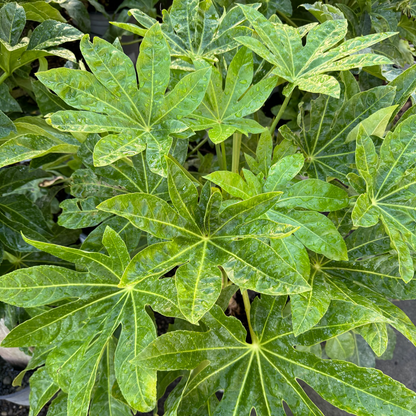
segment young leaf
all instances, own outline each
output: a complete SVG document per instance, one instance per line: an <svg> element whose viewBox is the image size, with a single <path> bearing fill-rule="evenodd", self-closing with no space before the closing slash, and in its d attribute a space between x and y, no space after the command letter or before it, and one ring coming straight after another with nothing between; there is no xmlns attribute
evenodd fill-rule
<svg viewBox="0 0 416 416"><path fill-rule="evenodd" d="M308 34L305 46L302 45L302 37L297 29L280 23L273 23L265 18L262 14L250 7L240 5L247 19L251 24L261 40L251 37L237 37L237 41L251 49L257 54L274 66L273 73L289 82L283 92L285 96L289 96L296 86L305 91L323 94L338 98L340 94L340 86L335 78L325 74L329 72L349 70L355 68L392 63L389 59L375 54L356 54L356 53L393 35L393 33L375 34L349 40L337 46L344 38L347 32L348 20L329 20L311 29Z"/></svg>
<svg viewBox="0 0 416 416"><path fill-rule="evenodd" d="M223 54L237 48L238 44L235 39L238 36L248 35L251 31L242 25L246 19L241 9L237 7L232 8L221 16L219 16L212 1L205 1L193 0L185 2L181 0L174 0L169 10L163 10L163 22L161 29L168 42L172 56L180 59L174 62L179 68L190 61L197 67L207 65L206 61L212 62L217 60L217 55ZM129 12L145 29L149 29L157 21L137 9L133 9ZM143 29L132 25L126 29L143 36Z"/></svg>
<svg viewBox="0 0 416 416"><path fill-rule="evenodd" d="M165 96L170 74L170 57L167 43L163 36L159 24L155 24L147 33L141 45L137 66L140 90L137 89L136 74L131 60L116 47L98 38L92 44L85 36L81 42L81 50L86 61L92 72L61 68L38 73L39 80L45 85L55 91L64 102L82 111L60 111L52 115L50 120L53 126L64 131L95 133L111 133L101 139L96 145L94 151L94 166L104 166L122 158L140 153L147 147L146 157L150 168L153 172L166 176L166 167L164 159L172 144L172 135L184 132L188 127L180 119L191 113L200 103L207 87L210 76L210 68L205 68L188 75L181 80L169 94ZM104 62L103 57L108 55L112 58Z"/></svg>
<svg viewBox="0 0 416 416"><path fill-rule="evenodd" d="M193 130L209 129L208 133L211 140L215 143L220 143L237 131L247 135L249 133L260 133L265 129L259 123L252 119L243 118L253 113L261 107L269 96L277 82L277 77L269 77L252 86L253 74L253 59L251 51L241 48L236 54L230 64L225 83L225 89L222 88L222 78L219 70L214 69L208 89L203 101L196 111L189 117L189 124Z"/></svg>
<svg viewBox="0 0 416 416"><path fill-rule="evenodd" d="M413 414L416 410L414 403L415 393L377 370L365 368L341 361L323 360L312 354L294 350L296 342L291 329L290 319L282 317L286 299L263 296L261 300L257 298L252 306L251 313L253 328L258 340L252 344L246 343L246 332L240 322L232 317L226 317L217 306L203 319L210 329L206 332L177 331L166 334L154 341L135 359L135 363L147 368L161 370L194 369L204 361L206 363L188 383L183 394L180 410L189 415L198 414L199 410L216 391L224 389L224 395L216 411L228 414L250 415L253 407L257 414L284 415L283 400L294 413L321 415L320 411L305 393L296 380L300 378L326 400L343 410L355 414L378 415L386 411L399 415ZM333 388L328 389L329 382Z"/></svg>
<svg viewBox="0 0 416 416"><path fill-rule="evenodd" d="M260 192L280 191L284 193L273 208L266 214L268 219L278 224L290 224L297 228L294 235L309 249L335 260L347 259L346 248L343 240L330 220L318 212L304 211L304 209L316 211L334 211L340 209L348 204L347 194L341 189L329 183L313 179L304 180L294 184L290 182L302 168L304 162L303 155L295 154L284 157L271 166L265 176L266 180L260 180ZM256 194L255 189L250 188L248 184L237 174L229 172L218 171L204 177L220 186L234 197L246 199Z"/></svg>

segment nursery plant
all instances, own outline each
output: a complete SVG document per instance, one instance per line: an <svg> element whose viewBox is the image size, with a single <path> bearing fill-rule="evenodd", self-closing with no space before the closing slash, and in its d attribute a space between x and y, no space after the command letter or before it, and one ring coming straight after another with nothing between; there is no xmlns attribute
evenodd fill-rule
<svg viewBox="0 0 416 416"><path fill-rule="evenodd" d="M306 4L300 12L289 2L246 3L177 0L159 16L135 8L129 12L138 23L115 22L113 26L136 35L141 46L137 63L124 54L120 40L90 39L62 21L45 20L20 41L30 3L8 3L0 9L3 80L9 80L5 97L12 104L22 62L39 61L26 69L26 91L37 106L34 113L15 105L0 112L0 232L1 254L0 301L25 314L2 342L2 347L20 347L32 355L29 365L13 382L18 386L27 370L35 370L30 380L30 416L36 416L48 404L47 416L130 415L261 415L323 415L317 404L310 398L306 384L335 407L355 415L416 415L416 393L374 368L376 359L391 359L397 330L416 346L416 327L393 300L416 299L413 256L416 249L416 114L415 109L416 67L413 62L412 36L407 38L406 62L386 52L387 41L397 46L398 34L375 25L376 4ZM346 14L354 7L371 16L373 25L361 32ZM398 4L395 10L402 26L414 24L411 5ZM80 39L78 51L70 56L56 45ZM49 55L67 56L72 63L50 67ZM40 29L45 23L62 36L54 38ZM22 49L13 66L9 58L20 44ZM306 16L304 25L297 25L299 17Z"/></svg>

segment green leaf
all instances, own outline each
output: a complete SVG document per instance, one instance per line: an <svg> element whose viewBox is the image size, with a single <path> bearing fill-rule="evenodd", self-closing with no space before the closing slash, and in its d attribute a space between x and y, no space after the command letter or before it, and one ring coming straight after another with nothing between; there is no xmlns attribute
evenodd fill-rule
<svg viewBox="0 0 416 416"><path fill-rule="evenodd" d="M74 137L69 134L62 133L47 125L45 121L37 117L24 117L13 121L17 132L13 132L8 136L7 141L0 146L1 151L0 162L0 166L4 166L29 159L43 156L52 153L75 153L79 147L79 143Z"/></svg>
<svg viewBox="0 0 416 416"><path fill-rule="evenodd" d="M343 208L348 205L348 196L344 190L334 185L315 179L308 179L292 185L281 199L277 205L277 207L291 208L296 207L309 209L315 211L335 211Z"/></svg>
<svg viewBox="0 0 416 416"><path fill-rule="evenodd" d="M340 360L345 360L354 354L355 344L353 336L348 332L331 339L327 341L325 348L326 353L330 358Z"/></svg>
<svg viewBox="0 0 416 416"><path fill-rule="evenodd" d="M413 205L415 185L415 176L413 171L414 163L412 156L415 148L416 130L415 125L416 115L408 118L397 126L394 132L388 133L380 149L380 158L376 153L371 139L367 134L364 129L360 129L357 138L356 160L361 177L365 180L367 192L358 198L352 214L355 225L368 227L377 223L381 220L390 239L392 248L398 252L400 272L403 279L407 282L413 278L414 270L409 247L416 249L415 221Z"/></svg>
<svg viewBox="0 0 416 416"><path fill-rule="evenodd" d="M390 86L396 87L396 94L394 103L397 104L397 108L390 118L392 119L397 115L409 98L416 90L416 64L407 69L399 76L389 83Z"/></svg>
<svg viewBox="0 0 416 416"><path fill-rule="evenodd" d="M302 292L308 289L300 272L286 262L276 267L281 257L269 246L256 238L270 235L270 221L255 222L276 203L280 194L275 192L265 193L231 205L218 212L221 201L219 192L211 193L210 188L203 188L209 193L204 197L207 202L201 209L196 209L197 195L192 179L187 176L173 159L168 159L172 179L168 183L174 207L157 197L146 194L133 194L117 196L100 204L99 209L128 219L134 225L158 238L172 240L166 243L161 243L161 252L155 259L155 269L165 272L179 265L184 265L179 268L176 282L182 311L188 320L195 323L207 312L219 296L221 287L221 275L216 267L222 265L228 273L230 280L242 287L266 293L281 293ZM292 233L294 228L283 224L274 227L274 237L283 237ZM122 283L126 285L137 280L137 271L124 274ZM154 249L150 245L148 257L154 253ZM134 260L139 268L140 256ZM151 268L146 273L153 273Z"/></svg>
<svg viewBox="0 0 416 416"><path fill-rule="evenodd" d="M241 47L232 60L228 70L224 88L221 74L218 70L214 69L205 97L200 105L187 120L193 130L209 129L208 133L211 140L215 143L220 143L237 131L247 135L251 133L261 133L265 129L254 120L242 118L257 111L264 103L277 83L276 77L266 78L253 85L253 59L251 51Z"/></svg>
<svg viewBox="0 0 416 416"><path fill-rule="evenodd" d="M203 177L206 179L220 186L223 190L231 195L241 199L245 199L249 198L253 195L253 191L240 175L236 173L225 171L217 171Z"/></svg>
<svg viewBox="0 0 416 416"><path fill-rule="evenodd" d="M346 262L329 261L324 258L312 259L312 270L315 270L315 279L319 278L317 284L316 302L324 298L341 300L363 307L377 313L390 321L391 325L406 336L412 343L416 343L416 328L404 312L391 303L388 299L407 299L413 297L415 289L413 280L406 285L400 277L398 255L390 253L389 238L383 230L383 226L381 224L369 229L362 228L350 234L346 239L350 260ZM312 293L312 299L316 296Z"/></svg>
<svg viewBox="0 0 416 416"><path fill-rule="evenodd" d="M343 13L336 7L330 4L326 4L321 2L316 2L313 4L302 4L301 6L311 13L320 23L322 23L328 20L336 20L345 18Z"/></svg>
<svg viewBox="0 0 416 416"><path fill-rule="evenodd" d="M51 93L40 81L32 81L32 85L36 99L36 101L43 116L44 115L55 112L61 110L68 110L73 108L69 106L62 100L56 95ZM30 2L26 4L31 4Z"/></svg>
<svg viewBox="0 0 416 416"><path fill-rule="evenodd" d="M29 398L30 402L30 416L37 416L43 408L52 398L58 391L59 387L54 383L52 379L48 374L45 368L41 368L31 377L30 382L30 394Z"/></svg>
<svg viewBox="0 0 416 416"><path fill-rule="evenodd" d="M12 121L1 111L0 112L0 138L2 138L6 137L12 132L16 132L16 129Z"/></svg>
<svg viewBox="0 0 416 416"><path fill-rule="evenodd" d="M121 325L120 339L114 354L115 377L125 399L134 410L147 411L155 407L156 393L156 375L154 371L132 366L129 361L156 337L155 326L145 310L146 304L151 304L154 309L166 315L182 316L177 306L176 293L173 279L158 280L159 275L149 278L136 276L141 282L124 288L119 287L120 277L129 266L130 260L126 246L116 232L107 226L102 242L109 254L93 253L73 248L31 241L37 247L68 261L72 261L80 267L90 271L73 271L60 267L42 266L18 270L2 277L0 297L21 306L30 307L45 305L65 300L57 308L46 308L45 312L26 321L12 331L3 345L40 346L53 343L61 345L56 349L62 359L54 358L45 367L54 374L54 368L59 371L60 376L54 379L64 390L69 392L68 411L78 415L87 415L90 401L95 402L94 385L99 378L100 359L111 346L113 333ZM131 376L137 381L132 385ZM99 334L98 338L94 338L94 334ZM78 353L74 354L74 345ZM62 367L59 362L66 363ZM69 353L66 359L62 358Z"/></svg>
<svg viewBox="0 0 416 416"><path fill-rule="evenodd" d="M171 7L163 12L163 18L162 31L167 40L172 56L179 58L181 63L191 61L197 68L206 65L205 61L212 62L217 60L216 56L230 51L239 46L234 37L249 34L250 30L242 25L246 19L240 8L234 7L220 16L217 12L213 2L193 0L188 2L184 2L180 0L174 0ZM144 29L148 29L156 22L137 8L129 11L137 21ZM142 32L143 28L126 26L124 28L138 34Z"/></svg>
<svg viewBox="0 0 416 416"><path fill-rule="evenodd" d="M385 108L390 106L393 102L396 90L388 86L381 86L357 94L348 99L346 98L339 100L329 97L321 96L311 102L310 114L306 114L305 107L301 108L301 119L300 123L301 133L296 140L305 157L305 170L310 177L325 179L334 177L345 182L347 174L351 172L351 166L354 162L355 145L353 141L348 142L348 136L359 124L380 110L383 114Z"/></svg>
<svg viewBox="0 0 416 416"><path fill-rule="evenodd" d="M65 23L58 22L54 20L46 20L37 26L33 32L27 47L27 51L34 50L41 50L62 44L63 43L78 40L84 35L78 30L72 26Z"/></svg>
<svg viewBox="0 0 416 416"><path fill-rule="evenodd" d="M109 218L111 214L97 211L96 207L99 203L113 196L139 192L149 193L168 200L167 180L156 174L151 172L146 162L146 156L145 152L132 157L130 163L125 160L120 160L110 165L103 167L94 167L93 162L93 150L99 139L99 135L90 135L79 149L78 156L84 161L85 169L79 169L71 176L71 194L76 198L63 201L60 206L64 210L59 219L59 223L67 228L89 227L94 226ZM182 160L183 154L182 142L187 146L186 140L177 140L170 150L177 157Z"/></svg>
<svg viewBox="0 0 416 416"><path fill-rule="evenodd" d="M97 387L98 387L93 393L91 401L90 414L104 414L107 412L114 416L124 416L130 414L130 407L113 397L112 392L112 387L116 381L115 368L114 369L115 342L113 341L108 343L98 368Z"/></svg>
<svg viewBox="0 0 416 416"><path fill-rule="evenodd" d="M321 24L312 28L308 33L306 44L302 46L302 37L296 28L267 20L262 14L252 8L241 5L242 10L261 40L261 42L255 38L243 37L236 38L237 41L251 49L257 54L274 66L273 73L289 82L283 91L284 95L289 96L297 85L303 91L326 94L332 97L338 98L340 94L340 88L336 79L324 73L346 70L361 67L392 63L387 58L373 54L354 54L393 35L393 33L385 33L375 34L349 40L336 46L345 36L347 32L347 20L328 20Z"/></svg>
<svg viewBox="0 0 416 416"><path fill-rule="evenodd" d="M21 108L19 104L12 96L7 85L7 84L1 84L0 87L0 104L3 112L22 112Z"/></svg>
<svg viewBox="0 0 416 416"><path fill-rule="evenodd" d="M295 236L307 247L317 253L325 254L327 257L338 260L347 258L345 243L331 221L320 213L301 210L297 210L297 208L321 211L331 211L340 209L348 204L348 197L344 190L326 182L309 179L292 184L291 179L299 172L303 165L303 156L296 154L284 157L270 167L265 180L259 180L264 192L275 191L283 191L283 194L273 209L267 213L267 218L276 224L288 224L296 227ZM205 177L221 187L232 196L243 199L249 198L256 191L236 173L217 171Z"/></svg>
<svg viewBox="0 0 416 416"><path fill-rule="evenodd" d="M142 152L147 142L146 158L152 172L166 176L166 163L163 156L168 153L172 143L172 135L187 131L187 125L178 120L192 112L200 103L207 87L210 75L210 69L206 68L184 77L174 90L165 96L170 74L170 57L167 43L164 39L159 24L155 24L146 34L141 46L137 67L140 89L137 88L136 75L132 61L116 47L98 38L92 44L85 36L81 42L81 49L84 57L92 72L62 68L38 73L38 77L43 84L55 91L65 103L82 111L60 111L51 116L51 124L62 131L97 133L112 133L102 138L96 145L94 152L94 162L96 166L103 166L125 157Z"/></svg>
<svg viewBox="0 0 416 416"><path fill-rule="evenodd" d="M26 14L26 19L38 22L42 22L49 19L65 23L66 21L57 9L48 3L41 1L33 1L35 2L30 2L22 4Z"/></svg>
<svg viewBox="0 0 416 416"><path fill-rule="evenodd" d="M18 43L26 22L26 17L24 8L16 3L6 3L0 10L0 39L2 40L11 46L14 46Z"/></svg>
<svg viewBox="0 0 416 416"><path fill-rule="evenodd" d="M245 340L246 332L241 324L234 318L225 316L220 309L214 307L203 320L211 329L206 332L176 331L166 334L154 341L135 359L135 363L148 368L160 370L195 369L201 362L205 363L188 383L183 394L180 411L190 415L195 414L218 389L224 389L224 395L217 409L227 413L250 415L252 408L259 414L284 415L283 400L294 412L305 414L322 414L295 380L302 379L327 401L347 412L357 414L378 415L387 409L392 413L402 415L414 413L414 393L377 370L358 367L350 363L321 359L312 354L297 351L292 347L296 344L289 319L281 317L286 299L263 296L261 300L256 299L252 306L251 317L258 342L249 345ZM328 383L338 388L328 389Z"/></svg>

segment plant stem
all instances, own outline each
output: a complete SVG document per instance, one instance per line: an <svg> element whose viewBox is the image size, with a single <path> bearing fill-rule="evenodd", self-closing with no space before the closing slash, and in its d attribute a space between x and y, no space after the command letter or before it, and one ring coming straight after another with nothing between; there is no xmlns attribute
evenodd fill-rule
<svg viewBox="0 0 416 416"><path fill-rule="evenodd" d="M223 162L223 165L224 169L222 170L227 170L227 163L226 154L225 143L224 140L221 144L221 150Z"/></svg>
<svg viewBox="0 0 416 416"><path fill-rule="evenodd" d="M226 170L223 165L223 159L220 144L215 144L216 153L220 169L221 170Z"/></svg>
<svg viewBox="0 0 416 416"><path fill-rule="evenodd" d="M0 85L8 78L9 74L6 72L4 72L0 77Z"/></svg>
<svg viewBox="0 0 416 416"><path fill-rule="evenodd" d="M299 26L292 21L292 20L283 13L277 10L277 12L282 18L283 16L283 20L284 20L292 26L296 28Z"/></svg>
<svg viewBox="0 0 416 416"><path fill-rule="evenodd" d="M205 144L208 140L208 136L205 138L193 149L191 151L189 154L191 154L195 152Z"/></svg>
<svg viewBox="0 0 416 416"><path fill-rule="evenodd" d="M251 337L252 341L252 343L258 343L258 339L252 327L250 317L250 311L251 307L249 297L246 289L242 293L243 300L248 324Z"/></svg>
<svg viewBox="0 0 416 416"><path fill-rule="evenodd" d="M270 128L270 132L273 138L278 122L280 121L280 120L290 100L291 96L292 93L285 98L285 99L278 113L274 119Z"/></svg>
<svg viewBox="0 0 416 416"><path fill-rule="evenodd" d="M233 134L233 140L232 161L232 172L236 173L240 172L239 171L240 151L241 147L242 134L237 132Z"/></svg>
<svg viewBox="0 0 416 416"><path fill-rule="evenodd" d="M121 42L119 43L123 46L130 45L138 43L139 43L144 39L136 39L136 40L125 42Z"/></svg>

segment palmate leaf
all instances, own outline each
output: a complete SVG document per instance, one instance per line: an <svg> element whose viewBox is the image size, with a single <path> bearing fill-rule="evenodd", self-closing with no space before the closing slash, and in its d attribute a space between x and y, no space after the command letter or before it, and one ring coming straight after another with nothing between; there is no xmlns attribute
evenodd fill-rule
<svg viewBox="0 0 416 416"><path fill-rule="evenodd" d="M309 398L298 382L303 380L326 400L343 410L353 414L362 414L378 416L382 414L415 415L415 393L377 370L359 367L353 364L340 361L323 360L312 354L298 351L293 347L298 343L293 334L290 319L282 317L286 299L263 296L261 300L256 299L251 308L251 317L255 334L258 339L250 345L246 341L246 332L241 323L232 317L226 317L218 307L214 307L203 319L210 329L206 332L176 331L163 335L151 343L133 362L143 367L165 371L184 369L191 370L195 369L183 392L179 414L194 415L200 414L199 409L220 389L225 393L212 415L229 414L247 416L251 414L253 407L258 416L270 415L285 415L283 400L296 415L322 415L321 411ZM327 339L323 330L319 341Z"/></svg>
<svg viewBox="0 0 416 416"><path fill-rule="evenodd" d="M379 316L406 336L412 343L416 344L416 328L404 312L389 301L389 299L413 299L416 294L416 288L414 280L406 284L400 279L398 256L389 252L389 238L383 231L383 227L379 225L370 229L360 229L351 233L346 239L349 262L337 262L318 256L311 256L311 276L309 282L312 287L312 292L291 296L291 304L295 334L299 334L309 330L319 322L325 314L333 301L340 301L348 303L358 309L365 309L369 312ZM368 329L361 334L375 351L377 355L381 355L386 346L376 346L372 330ZM378 330L385 331L385 324L380 322Z"/></svg>
<svg viewBox="0 0 416 416"><path fill-rule="evenodd" d="M305 161L301 154L293 154L283 157L272 164L272 139L270 134L267 130L262 135L259 141L256 160L246 154L246 158L253 172L243 169L244 179L238 174L225 171L216 171L205 177L222 188L226 192L233 196L244 200L262 192L279 191L284 193L273 208L265 215L268 219L277 223L287 223L297 228L293 235L302 243L300 249L304 251L302 244L309 249L335 260L347 259L345 243L333 224L325 215L318 213L338 210L348 205L348 198L345 191L331 184L315 179L293 182L294 177L300 172ZM299 247L290 242L294 240L285 239L281 241L283 251L299 251ZM306 251L302 257L307 257ZM278 154L279 148L274 153Z"/></svg>
<svg viewBox="0 0 416 416"><path fill-rule="evenodd" d="M251 289L263 293L278 294L297 293L310 290L302 274L261 238L282 238L294 232L297 228L287 224L258 219L277 203L280 196L279 192L265 193L228 206L222 209L221 204L221 194L207 183L203 188L199 200L197 188L184 170L169 157L168 161L169 173L168 180L169 192L173 207L161 199L152 195L138 193L117 196L100 204L97 209L127 218L135 226L157 238L169 240L150 247L142 252L143 257L157 254L157 269L167 271L181 264L176 273L176 283L180 308L185 317L192 323L196 323L209 310L219 297L221 290L221 274L218 266L222 266L232 281L242 289ZM136 281L138 271L131 268L131 274L127 272L120 284L127 286Z"/></svg>
<svg viewBox="0 0 416 416"><path fill-rule="evenodd" d="M97 253L25 239L37 248L69 262L75 263L80 271L75 271L59 267L41 266L18 270L2 277L0 285L0 299L21 307L36 307L60 303L57 307L47 308L45 312L25 322L13 330L3 342L3 346L57 346L49 353L46 363L46 369L56 385L68 394L68 415L87 415L91 399L94 406L94 395L99 393L93 386L99 379L99 367L101 358L113 341L113 334L120 325L122 329L114 355L115 376L124 398L133 409L147 411L155 407L156 395L156 372L133 367L129 361L156 336L155 324L145 310L147 304L166 316L182 316L176 305L177 296L173 279L166 278L159 280L160 273L149 273L141 278L136 275L137 281L125 287L119 287L124 274L129 270L130 277L137 261L143 270L154 271L156 258L149 258L150 263L145 263L142 253L131 260L125 244L116 232L107 226L103 236L103 244L108 254Z"/></svg>
<svg viewBox="0 0 416 416"><path fill-rule="evenodd" d="M356 163L358 171L365 184L365 190L359 195L352 213L352 218L355 226L370 227L381 221L390 238L391 246L398 253L400 274L404 281L409 282L413 277L414 271L410 248L416 250L416 220L415 216L416 208L416 182L414 153L416 149L416 116L412 116L397 125L394 131L388 133L380 148L380 155L377 154L373 141L364 128L360 128L357 136Z"/></svg>
<svg viewBox="0 0 416 416"><path fill-rule="evenodd" d="M116 47L96 37L92 44L85 36L81 42L81 51L92 73L84 71L61 68L38 73L39 80L54 91L69 105L83 111L59 111L51 116L50 120L53 126L63 131L91 133L109 133L96 144L94 151L94 166L104 166L123 158L136 155L147 149L146 157L150 170L166 177L166 168L164 157L168 153L173 141L172 135L185 133L189 127L180 120L198 107L205 93L210 77L210 68L205 68L190 74L177 83L174 89L165 95L170 75L170 56L167 43L163 36L159 24L154 24L148 31L141 45L137 68L140 89L137 88L136 73L130 58Z"/></svg>
<svg viewBox="0 0 416 416"><path fill-rule="evenodd" d="M179 0L174 0L169 10L163 10L163 18L162 31L168 42L172 56L179 59L173 63L179 68L192 69L187 62L191 61L197 68L205 65L209 62L217 61L217 56L232 50L239 46L235 39L238 36L248 35L251 31L242 25L247 20L241 9L237 7L232 8L221 16L219 16L211 0L200 1L196 0L185 1ZM157 21L151 18L138 9L131 9L130 13L144 29L131 24L117 25L141 36Z"/></svg>
<svg viewBox="0 0 416 416"><path fill-rule="evenodd" d="M356 54L359 52L395 34L393 33L381 33L352 39L340 44L347 32L348 20L329 20L309 30L305 46L303 46L301 33L295 28L279 23L273 23L253 8L241 5L243 12L260 39L253 37L237 37L237 41L251 49L257 54L274 66L273 74L278 76L289 82L283 91L284 95L289 96L297 85L300 90L328 95L334 97L340 97L340 87L336 79L326 74L335 71L342 71L357 68L391 63L388 58L373 54Z"/></svg>
<svg viewBox="0 0 416 416"><path fill-rule="evenodd" d="M395 95L395 88L388 86L381 86L356 94L349 98L346 92L341 100L322 95L315 100L312 100L309 115L302 106L300 124L301 132L297 135L291 133L288 127L284 126L279 130L283 136L294 141L301 149L305 157L305 166L304 170L309 177L325 179L334 177L346 183L346 177L352 170L354 162L355 140L347 140L350 133L364 120L374 120L373 129L380 128L380 122L384 123L381 130L387 126L390 116L397 107L392 107ZM377 130L371 130L369 134L376 134Z"/></svg>
<svg viewBox="0 0 416 416"><path fill-rule="evenodd" d="M277 77L270 77L262 80L252 86L253 74L253 61L252 52L243 46L235 55L228 69L224 89L222 77L219 70L214 69L211 78L205 97L201 104L192 114L187 121L193 130L208 130L209 137L215 143L220 143L237 131L247 135L251 133L260 133L265 129L256 121L244 117L257 111L264 103L277 83Z"/></svg>
<svg viewBox="0 0 416 416"><path fill-rule="evenodd" d="M26 37L21 39L20 38L26 23L26 14L24 8L16 3L6 3L0 10L0 19L1 23L0 36L0 69L10 76L19 69L37 59L42 57L55 55L71 61L76 61L75 56L72 52L58 46L66 42L74 41L81 38L82 33L72 26L65 23L52 20L45 20L33 30L30 39Z"/></svg>

